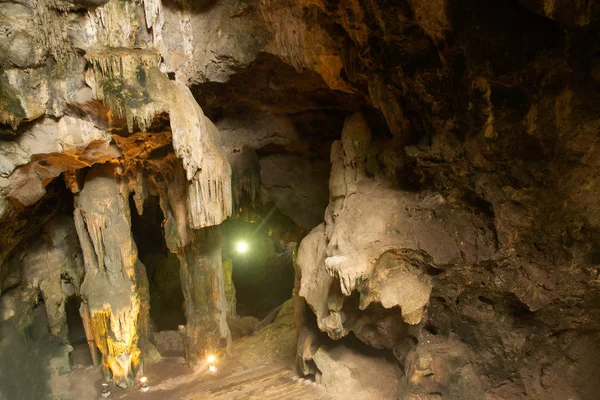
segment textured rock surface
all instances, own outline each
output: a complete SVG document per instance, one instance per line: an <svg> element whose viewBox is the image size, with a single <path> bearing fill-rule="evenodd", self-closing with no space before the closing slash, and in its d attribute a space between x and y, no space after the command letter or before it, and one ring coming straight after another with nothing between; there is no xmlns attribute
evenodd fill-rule
<svg viewBox="0 0 600 400"><path fill-rule="evenodd" d="M79 295L84 273L83 260L73 221L67 217L59 217L52 220L45 226L40 239L41 243L33 243L30 248L33 250L21 257L23 275L22 279L39 290L43 296L51 334L60 337L67 337L67 324L65 306L67 299L71 296Z"/></svg>
<svg viewBox="0 0 600 400"><path fill-rule="evenodd" d="M330 203L325 215L325 227L318 227L302 242L298 255L298 262L301 278L299 294L304 297L315 312L320 329L327 332L331 338L338 339L353 331L359 338L377 347L391 347L385 340L381 344L365 330L354 305L344 299L357 291L360 297L357 309L366 311L372 303L387 309L400 308L402 321L413 326L421 321L432 291L431 278L445 266L463 262L480 262L489 259L495 251L495 239L485 221L469 214L465 206L446 200L442 196L429 193L418 194L398 192L366 176L366 156L370 140L370 130L361 115L355 114L346 121L340 142L333 143L332 152L332 171L330 179Z"/></svg>
<svg viewBox="0 0 600 400"><path fill-rule="evenodd" d="M75 220L84 258L86 273L81 291L90 311L94 339L102 355L103 374L114 379L119 386L129 387L136 376L142 360L141 348L148 339L149 330L148 311L149 307L148 284L145 268L137 258L137 249L131 233L127 190L125 185L116 178L113 168L108 165L93 169L88 175L84 187L76 199Z"/></svg>
<svg viewBox="0 0 600 400"><path fill-rule="evenodd" d="M0 344L29 354L25 332L64 356L50 333L63 334L62 314L56 276L65 254L54 240L63 229L44 230L54 215L71 215L72 194L105 199L86 216L110 215L115 235L96 247L109 250L100 255L82 239L85 262L109 258L103 265L129 273L113 280L130 301L125 306L132 317L123 329L110 325L119 348L103 351L108 357L122 351L124 361L111 364L119 378L136 373L126 358L144 355L147 328L133 316L147 314L147 294L129 230L129 194L141 214L147 195L160 197L165 239L181 262L188 326L183 330L192 364L204 355L205 347L225 347L229 336L225 320L232 311L232 290L225 287L216 226L232 215L246 219L256 208L276 206L302 228L314 230L303 240L298 256L298 292L309 307L300 323L299 363L306 374L320 373L312 358L332 338L347 346L351 335L395 358L404 369L398 380L399 398L584 399L597 397L599 310L598 249L600 214L597 209L600 165L598 152L600 61L599 1L529 0L413 0L391 1L356 0L134 1L124 0L20 1L0 3L0 300L3 321L11 321L14 341ZM91 174L108 161L116 176L105 193L96 193ZM110 304L109 294L91 291L93 311ZM97 221L80 225L80 237L98 238ZM32 384L32 393L10 392L16 398L37 398L46 388ZM38 249L52 256L38 264ZM37 308L39 287L46 306Z"/></svg>
<svg viewBox="0 0 600 400"><path fill-rule="evenodd" d="M227 347L230 341L230 333L226 322L227 304L225 296L221 258L221 236L218 228L206 228L195 235L184 249L180 259L181 265L181 274L183 294L186 299L186 317L187 323L183 332L184 340L184 346L188 363L193 366L206 359L207 355Z"/></svg>
<svg viewBox="0 0 600 400"><path fill-rule="evenodd" d="M220 226L195 230L188 227L187 206L184 195L186 186L183 171L179 171L174 180L169 183L165 199L163 201L163 211L165 215L165 239L170 251L179 257L181 267L180 274L185 305L186 325L179 328L183 338L186 360L192 368L204 360L208 354L226 348L230 342L230 334L226 320L230 308L227 301L225 285L224 269L222 263Z"/></svg>
<svg viewBox="0 0 600 400"><path fill-rule="evenodd" d="M272 155L260 159L261 182L272 200L284 214L288 216L300 227L308 230L319 224L327 203L327 191L328 166L324 161L316 160L308 160L302 157L290 155Z"/></svg>
<svg viewBox="0 0 600 400"><path fill-rule="evenodd" d="M81 252L72 218L65 216L59 216L51 219L44 225L38 238L27 246L19 246L0 272L3 276L2 282L5 286L0 301L0 365L1 396L9 398L23 398L33 395L44 397L48 392L47 381L70 372L69 353L74 349L67 341L68 328L66 319L65 304L70 296L78 295L84 271Z"/></svg>
<svg viewBox="0 0 600 400"><path fill-rule="evenodd" d="M455 398L484 399L484 392L479 377L475 370L465 346L459 342L447 341L431 335L423 338L427 338L407 355L404 367L407 377L400 389L400 399L420 399L422 393L429 393L432 398Z"/></svg>
<svg viewBox="0 0 600 400"><path fill-rule="evenodd" d="M218 224L232 213L231 185L231 168L218 144L218 133L211 121L206 118L187 87L171 81L158 70L159 54L151 51L114 49L90 52L87 56L94 66L94 75L93 79L96 97L103 100L118 115L126 118L129 131L133 131L135 124L145 131L151 126L153 118L163 112L169 115L173 138L173 147L176 155L182 160L189 186L187 190L189 221L191 227L197 229Z"/></svg>
<svg viewBox="0 0 600 400"><path fill-rule="evenodd" d="M400 374L400 370L395 361L383 358L379 355L368 355L347 347L343 343L331 348L324 346L317 351L313 358L316 365L320 372L316 380L325 387L329 393L340 399L344 398L379 399L397 398L397 382Z"/></svg>

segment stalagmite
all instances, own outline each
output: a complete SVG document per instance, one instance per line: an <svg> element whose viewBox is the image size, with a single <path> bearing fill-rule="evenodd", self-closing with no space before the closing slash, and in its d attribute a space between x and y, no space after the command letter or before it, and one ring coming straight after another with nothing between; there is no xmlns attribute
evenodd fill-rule
<svg viewBox="0 0 600 400"><path fill-rule="evenodd" d="M111 165L104 165L93 168L89 172L82 190L76 198L75 221L84 257L86 273L81 292L88 303L94 340L102 354L102 365L105 376L111 377L118 386L130 387L141 366L142 357L141 350L147 340L148 309L147 282L144 269L137 258L137 249L132 237L130 225L130 214L126 184L119 181Z"/></svg>

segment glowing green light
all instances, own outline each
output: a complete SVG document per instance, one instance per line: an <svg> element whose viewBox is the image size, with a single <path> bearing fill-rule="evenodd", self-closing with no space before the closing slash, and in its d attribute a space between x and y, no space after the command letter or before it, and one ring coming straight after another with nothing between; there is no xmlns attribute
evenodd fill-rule
<svg viewBox="0 0 600 400"><path fill-rule="evenodd" d="M248 250L248 244L244 241L239 241L236 246L236 251L239 253L246 253Z"/></svg>

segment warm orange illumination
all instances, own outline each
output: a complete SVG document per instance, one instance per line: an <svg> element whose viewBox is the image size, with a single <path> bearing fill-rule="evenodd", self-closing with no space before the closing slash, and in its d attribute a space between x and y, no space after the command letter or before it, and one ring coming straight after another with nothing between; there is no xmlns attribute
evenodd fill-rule
<svg viewBox="0 0 600 400"><path fill-rule="evenodd" d="M146 383L147 381L147 377L143 376L145 377L140 378L140 380L142 383Z"/></svg>
<svg viewBox="0 0 600 400"><path fill-rule="evenodd" d="M207 358L207 362L211 364L213 364L216 360L216 356L212 355L209 355Z"/></svg>

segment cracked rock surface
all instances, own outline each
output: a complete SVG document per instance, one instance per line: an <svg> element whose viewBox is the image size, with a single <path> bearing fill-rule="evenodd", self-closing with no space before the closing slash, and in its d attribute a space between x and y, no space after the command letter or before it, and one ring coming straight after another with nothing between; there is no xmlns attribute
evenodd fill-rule
<svg viewBox="0 0 600 400"><path fill-rule="evenodd" d="M233 337L251 332L255 323L236 321L235 260L228 252L233 236L225 225L242 221L265 231L265 242L290 252L295 270L296 367L304 378L317 380L331 396L410 399L596 399L600 390L600 210L598 206L600 183L600 2L555 0L0 0L0 398L65 398L52 379L70 371L66 302L80 303L89 345L107 380L128 388L158 356L155 345L184 353L188 366L200 366L208 353L227 354ZM155 339L150 313L150 270L156 267L181 287L185 324ZM151 268L138 257L147 231L134 238L131 213L144 214L152 204L156 212L155 230L165 250ZM295 337L286 335L286 355Z"/></svg>

